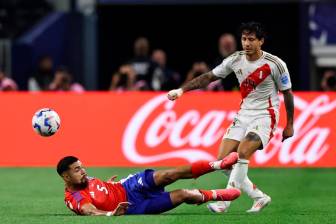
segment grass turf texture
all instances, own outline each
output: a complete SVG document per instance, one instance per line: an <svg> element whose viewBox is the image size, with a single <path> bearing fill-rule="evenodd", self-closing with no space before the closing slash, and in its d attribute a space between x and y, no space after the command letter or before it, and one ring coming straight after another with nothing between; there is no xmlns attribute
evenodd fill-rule
<svg viewBox="0 0 336 224"><path fill-rule="evenodd" d="M248 214L244 212L251 207L252 201L244 194L233 203L228 213L222 214L214 214L209 212L205 205L196 206L190 205L182 205L175 209L160 215L145 215L113 217L86 217L76 216L65 207L63 200L63 184L54 169L46 168L0 168L0 176L1 180L0 189L0 223L30 223L34 224L41 223L47 224L66 223L119 223L143 223L158 224L172 223L176 224L183 223L258 223L336 223L336 195L335 191L336 183L336 169L249 169L249 176L260 188L272 197L272 204L259 214ZM227 181L222 173L218 172L205 175L196 180L181 180L167 187L166 191L180 188L199 188L210 189L223 188ZM87 168L89 175L105 179L115 174L121 178L140 169L116 168Z"/></svg>

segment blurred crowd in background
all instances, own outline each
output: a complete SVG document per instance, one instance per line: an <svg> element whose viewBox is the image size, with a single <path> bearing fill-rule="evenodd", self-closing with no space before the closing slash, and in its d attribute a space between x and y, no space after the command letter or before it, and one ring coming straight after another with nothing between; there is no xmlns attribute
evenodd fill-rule
<svg viewBox="0 0 336 224"><path fill-rule="evenodd" d="M217 50L211 53L218 56L213 62L199 60L187 65L189 68L187 72L182 71L170 66L169 62L171 59L165 48L156 48L152 49L150 39L144 35L139 34L133 41L128 44L133 46L133 56L119 65L115 65L116 69L110 74L104 74L110 77L109 88L98 88L95 90L126 91L130 90L139 91L165 91L180 87L184 83L204 73L209 71L219 64L227 57L239 49L240 43L239 37L232 33L224 32L218 36L218 45ZM28 77L27 86L21 88L19 78L7 73L4 64L1 64L0 71L0 91L16 91L20 90L37 91L68 91L81 92L86 91L85 83L81 83L80 79L76 79L76 77L81 77L81 74L74 74L68 66L59 63L55 63L55 59L52 54L45 52L37 60ZM1 1L0 6L0 38L14 40L32 27L42 18L53 10L52 1L38 0L32 2L16 0L14 1ZM335 66L325 67L319 70L318 90L327 91L336 91L336 63ZM234 91L239 90L239 84L233 73L224 80L219 80L211 84L203 90L210 91ZM77 1L71 0L71 4L75 5ZM83 1L87 3L95 3L95 1Z"/></svg>
<svg viewBox="0 0 336 224"><path fill-rule="evenodd" d="M129 90L144 91L164 91L176 88L196 77L209 71L222 62L222 60L229 56L237 50L237 43L233 34L225 33L219 37L218 44L218 52L213 53L219 55L212 64L208 64L204 61L196 61L190 65L190 69L186 74L182 74L174 69L167 66L167 53L162 49L150 49L150 41L145 37L140 37L135 40L134 45L134 57L120 65L118 69L111 76L111 82L109 88L112 91L124 91ZM30 75L28 82L28 91L70 91L81 92L85 91L83 85L73 80L73 76L69 70L63 65L55 68L53 58L49 55L42 55L38 61L37 67L34 69L34 73ZM239 89L239 83L233 74L224 80L219 80L210 84L205 90L214 91L230 91ZM9 78L2 69L0 75L0 90L5 91L16 90L20 89L13 79Z"/></svg>

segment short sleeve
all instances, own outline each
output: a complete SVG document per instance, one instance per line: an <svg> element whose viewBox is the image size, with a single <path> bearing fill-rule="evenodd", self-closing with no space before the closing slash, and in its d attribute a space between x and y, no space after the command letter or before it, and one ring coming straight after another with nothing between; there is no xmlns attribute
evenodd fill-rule
<svg viewBox="0 0 336 224"><path fill-rule="evenodd" d="M218 77L224 78L228 75L233 72L232 67L232 63L235 57L237 57L237 52L224 59L222 63L215 67L212 71L213 74Z"/></svg>
<svg viewBox="0 0 336 224"><path fill-rule="evenodd" d="M278 63L275 64L276 66L273 73L274 75L274 79L276 83L277 87L280 91L288 90L288 89L292 88L291 80L290 77L289 72L285 63L281 59L277 59Z"/></svg>
<svg viewBox="0 0 336 224"><path fill-rule="evenodd" d="M72 193L67 195L65 199L65 203L66 205L69 209L77 214L82 214L82 206L87 203L91 203L92 202L89 196L82 192L78 191L76 192L72 192Z"/></svg>

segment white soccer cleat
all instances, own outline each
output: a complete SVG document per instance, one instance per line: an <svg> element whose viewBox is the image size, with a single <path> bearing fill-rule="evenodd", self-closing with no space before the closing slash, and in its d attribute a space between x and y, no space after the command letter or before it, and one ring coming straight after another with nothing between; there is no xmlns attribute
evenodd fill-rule
<svg viewBox="0 0 336 224"><path fill-rule="evenodd" d="M251 213L257 213L261 211L263 209L268 205L271 203L271 197L267 196L269 195L264 194L264 196L254 201L252 208L246 211L246 212Z"/></svg>
<svg viewBox="0 0 336 224"><path fill-rule="evenodd" d="M214 213L224 213L228 211L230 204L230 202L222 201L217 201L219 202L209 203L207 206L208 210Z"/></svg>

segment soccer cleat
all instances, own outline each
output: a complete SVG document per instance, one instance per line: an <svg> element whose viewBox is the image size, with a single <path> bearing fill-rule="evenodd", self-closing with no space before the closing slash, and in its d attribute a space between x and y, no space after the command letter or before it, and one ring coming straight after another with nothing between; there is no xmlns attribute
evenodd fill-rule
<svg viewBox="0 0 336 224"><path fill-rule="evenodd" d="M271 203L271 197L267 196L269 195L264 194L264 196L254 201L252 208L246 211L246 212L251 213L257 213L261 211L263 209L268 205Z"/></svg>
<svg viewBox="0 0 336 224"><path fill-rule="evenodd" d="M230 202L226 201L217 201L219 202L209 203L207 206L208 210L214 213L224 213L228 211L230 204Z"/></svg>
<svg viewBox="0 0 336 224"><path fill-rule="evenodd" d="M231 153L222 159L220 166L221 169L231 169L232 165L236 163L238 160L238 153L236 152L231 152Z"/></svg>

